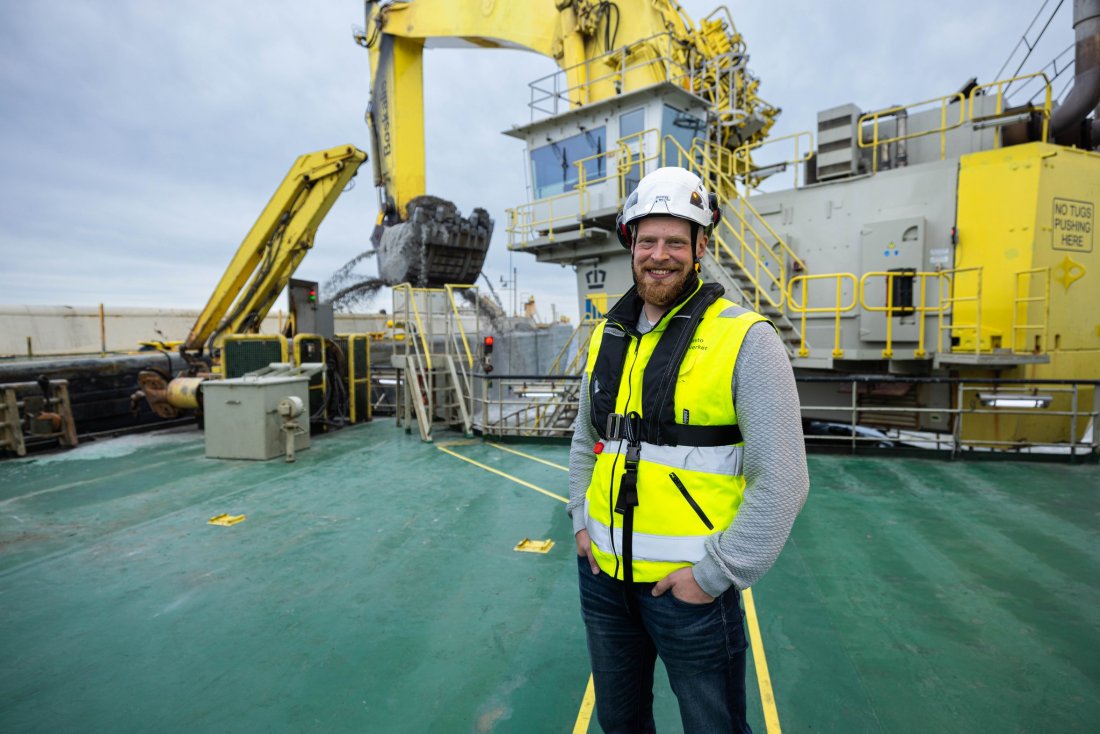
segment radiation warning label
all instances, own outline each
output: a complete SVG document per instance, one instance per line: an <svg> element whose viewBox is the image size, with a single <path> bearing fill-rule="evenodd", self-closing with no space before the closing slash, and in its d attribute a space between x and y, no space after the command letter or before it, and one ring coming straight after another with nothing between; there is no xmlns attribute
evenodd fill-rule
<svg viewBox="0 0 1100 734"><path fill-rule="evenodd" d="M1052 228L1052 249L1079 252L1093 252L1093 235L1095 227L1095 207L1094 203L1062 198L1054 198L1053 203Z"/></svg>

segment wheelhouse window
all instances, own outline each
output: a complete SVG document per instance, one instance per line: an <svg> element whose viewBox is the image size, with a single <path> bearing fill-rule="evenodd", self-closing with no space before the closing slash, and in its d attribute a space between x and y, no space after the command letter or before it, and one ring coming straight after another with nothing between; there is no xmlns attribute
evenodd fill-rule
<svg viewBox="0 0 1100 734"><path fill-rule="evenodd" d="M605 127L601 127L534 149L530 152L534 187L534 198L540 199L575 190L579 179L579 168L576 162L586 159L584 165L586 182L606 176L606 160L603 154L606 150Z"/></svg>
<svg viewBox="0 0 1100 734"><path fill-rule="evenodd" d="M625 144L630 151L632 159L639 162L634 162L622 173L623 183L623 195L627 194L636 188L642 176L642 166L640 161L642 157L643 143L640 134L644 131L645 113L645 108L639 108L619 115L619 134L620 144Z"/></svg>
<svg viewBox="0 0 1100 734"><path fill-rule="evenodd" d="M665 136L671 136L682 147L685 152L690 152L692 146L697 139L701 142L705 139L705 132L706 124L704 120L668 105L664 105L662 119L662 141ZM664 146L664 156L666 165L676 165L678 154L675 146L666 142Z"/></svg>

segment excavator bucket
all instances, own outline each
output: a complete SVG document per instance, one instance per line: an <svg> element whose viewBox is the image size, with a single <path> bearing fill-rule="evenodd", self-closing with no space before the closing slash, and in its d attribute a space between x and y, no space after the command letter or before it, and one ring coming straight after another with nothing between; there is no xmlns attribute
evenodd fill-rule
<svg viewBox="0 0 1100 734"><path fill-rule="evenodd" d="M476 208L470 217L464 218L452 202L434 196L420 196L409 201L407 221L385 227L377 244L379 278L391 285L408 282L420 287L440 287L446 284L473 284L479 276L491 238L494 222L483 208Z"/></svg>

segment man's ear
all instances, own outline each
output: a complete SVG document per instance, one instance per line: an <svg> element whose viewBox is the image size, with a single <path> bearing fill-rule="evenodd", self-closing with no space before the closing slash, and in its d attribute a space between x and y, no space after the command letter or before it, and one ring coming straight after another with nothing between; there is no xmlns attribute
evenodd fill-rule
<svg viewBox="0 0 1100 734"><path fill-rule="evenodd" d="M696 252L696 260L701 260L705 254L709 240L706 234L701 231L697 241Z"/></svg>

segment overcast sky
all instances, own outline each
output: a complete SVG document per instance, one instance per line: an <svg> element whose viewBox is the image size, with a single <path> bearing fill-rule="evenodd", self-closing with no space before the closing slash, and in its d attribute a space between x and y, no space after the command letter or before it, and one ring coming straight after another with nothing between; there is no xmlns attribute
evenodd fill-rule
<svg viewBox="0 0 1100 734"><path fill-rule="evenodd" d="M369 133L363 121L369 86L368 53L353 42L352 27L364 24L359 0L173 0L0 2L0 304L202 307L239 244L298 154L349 143L370 152ZM750 67L762 81L760 95L784 110L773 135L813 128L818 110L851 101L866 110L954 93L969 77L991 82L1040 8L1038 0L924 0L917 2L790 0L752 0L728 4L749 47ZM523 144L499 132L529 119L527 83L556 70L550 59L518 51L437 49L425 53L428 193L452 199L464 213L483 205L498 222L485 268L495 285L509 275L504 209L525 202ZM297 276L323 282L342 264L367 248L378 200L366 165L353 188L335 204ZM560 312L577 315L573 272L516 253L520 298L535 294L544 319L554 303ZM1024 70L1038 70L1072 42L1071 0L1066 1ZM710 0L686 0L681 4L696 21L716 7ZM374 276L376 267L368 260L360 272ZM385 294L371 308L390 308Z"/></svg>

